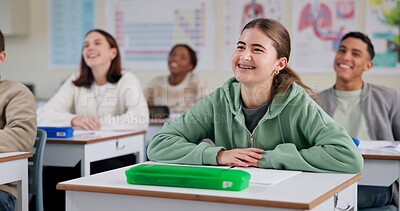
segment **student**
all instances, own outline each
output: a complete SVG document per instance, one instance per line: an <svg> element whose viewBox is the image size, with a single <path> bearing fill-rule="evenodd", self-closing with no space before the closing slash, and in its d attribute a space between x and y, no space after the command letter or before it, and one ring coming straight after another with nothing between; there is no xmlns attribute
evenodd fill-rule
<svg viewBox="0 0 400 211"><path fill-rule="evenodd" d="M270 19L256 19L246 24L242 31L232 58L232 67L235 77L228 80L223 86L204 98L173 122L165 124L159 133L154 137L147 150L150 160L170 163L237 166L244 167L253 166L263 168L284 169L317 172L333 172L358 173L362 169L363 159L348 133L322 110L310 95L315 96L312 90L305 85L294 71L287 66L290 52L290 36L285 27L277 21ZM210 138L216 146L201 141L205 138Z"/></svg>
<svg viewBox="0 0 400 211"><path fill-rule="evenodd" d="M363 140L400 140L400 95L394 90L381 86L365 83L362 78L363 73L370 70L373 66L374 48L369 38L365 34L358 32L348 32L342 39L334 60L333 66L336 74L336 82L334 86L324 91L319 94L322 108L337 121L344 126L351 136ZM390 203L392 196L392 187L359 186L358 202L359 208L376 207L383 206ZM386 211L387 207L381 209Z"/></svg>
<svg viewBox="0 0 400 211"><path fill-rule="evenodd" d="M121 70L121 59L119 50L115 39L108 33L100 29L93 29L86 34L82 50L82 55L80 69L80 74L72 76L66 81L52 99L43 107L38 110L38 123L42 126L71 126L77 129L88 130L119 130L142 131L147 129L149 116L148 107L139 82L134 74ZM65 198L64 191L57 191L55 188L58 182L79 177L80 163L72 169L64 167L46 167L44 171L44 206L46 210L65 210ZM91 174L134 164L134 154L95 162L91 164Z"/></svg>
<svg viewBox="0 0 400 211"><path fill-rule="evenodd" d="M156 106L167 106L171 113L182 113L192 106L200 99L210 93L211 90L207 82L198 75L192 72L195 67L196 67L197 59L195 51L186 44L177 44L170 51L168 59L168 65L170 73L168 76L159 76L149 82L145 90L145 94L149 105Z"/></svg>
<svg viewBox="0 0 400 211"><path fill-rule="evenodd" d="M36 112L34 96L30 90L24 85L18 82L6 80L0 80L0 109L0 153L20 151L31 151L35 141L36 135ZM0 185L0 210L5 211L14 211L16 206L17 188L15 183L6 184ZM0 29L0 64L4 63L6 58L4 37Z"/></svg>
<svg viewBox="0 0 400 211"><path fill-rule="evenodd" d="M115 129L120 130L142 131L147 129L148 125L148 108L139 82L133 73L122 71L120 53L116 41L111 35L104 31L99 29L95 29L88 32L83 45L80 72L78 75L73 75L65 82L57 93L51 98L47 104L38 110L38 124L41 126L71 126L77 129L88 130L111 130Z"/></svg>

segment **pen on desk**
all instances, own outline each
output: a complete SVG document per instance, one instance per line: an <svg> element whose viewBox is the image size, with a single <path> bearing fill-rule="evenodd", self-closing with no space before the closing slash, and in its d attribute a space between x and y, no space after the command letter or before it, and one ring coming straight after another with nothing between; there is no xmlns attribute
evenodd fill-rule
<svg viewBox="0 0 400 211"><path fill-rule="evenodd" d="M382 148L400 148L400 145L398 144L393 144L391 145L385 146Z"/></svg>

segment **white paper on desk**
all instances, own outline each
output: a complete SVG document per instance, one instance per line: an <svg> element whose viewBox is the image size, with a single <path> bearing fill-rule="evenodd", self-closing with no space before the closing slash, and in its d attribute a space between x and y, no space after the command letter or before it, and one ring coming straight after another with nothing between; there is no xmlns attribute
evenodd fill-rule
<svg viewBox="0 0 400 211"><path fill-rule="evenodd" d="M74 130L74 135L100 135L105 136L110 135L121 134L119 135L126 133L131 133L131 131L125 130Z"/></svg>
<svg viewBox="0 0 400 211"><path fill-rule="evenodd" d="M383 140L377 141L361 140L360 143L359 147L360 149L369 150L382 150L394 152L400 152L400 146L398 142L392 141L385 141Z"/></svg>
<svg viewBox="0 0 400 211"><path fill-rule="evenodd" d="M249 168L244 168L236 167L233 169L239 169L247 172L251 174L250 183L258 184L271 185L272 185L280 182L297 175L301 173L301 171L290 171L284 170L264 169L251 167Z"/></svg>
<svg viewBox="0 0 400 211"><path fill-rule="evenodd" d="M76 135L92 135L96 133L95 131L87 130L74 130L73 134Z"/></svg>

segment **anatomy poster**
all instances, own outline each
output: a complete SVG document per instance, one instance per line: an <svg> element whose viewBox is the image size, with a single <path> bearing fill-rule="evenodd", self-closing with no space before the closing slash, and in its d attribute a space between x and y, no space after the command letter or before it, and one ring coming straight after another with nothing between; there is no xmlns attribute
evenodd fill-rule
<svg viewBox="0 0 400 211"><path fill-rule="evenodd" d="M292 37L292 53L290 65L298 72L329 72L333 71L333 62L334 56L339 44L341 37L349 31L360 30L359 27L357 10L358 6L357 0L295 0L293 4Z"/></svg>
<svg viewBox="0 0 400 211"><path fill-rule="evenodd" d="M224 44L223 50L224 66L224 70L229 71L231 70L231 57L238 41L239 36L243 26L251 20L258 18L270 18L275 19L283 23L283 19L285 15L284 6L284 1L280 0L224 0L224 25L223 23L224 31L223 38Z"/></svg>
<svg viewBox="0 0 400 211"><path fill-rule="evenodd" d="M197 52L198 62L197 70L210 69L215 69L215 23L214 1L204 0L168 0L168 3L164 0L108 0L106 3L106 29L115 36L119 45L122 57L123 67L135 70L167 70L167 60L170 49L176 44L183 43L190 45Z"/></svg>
<svg viewBox="0 0 400 211"><path fill-rule="evenodd" d="M376 54L374 60L374 67L370 73L396 73L400 74L400 37L399 33L400 25L400 0L368 0L366 15L367 19L366 24L366 31L374 45L374 49Z"/></svg>

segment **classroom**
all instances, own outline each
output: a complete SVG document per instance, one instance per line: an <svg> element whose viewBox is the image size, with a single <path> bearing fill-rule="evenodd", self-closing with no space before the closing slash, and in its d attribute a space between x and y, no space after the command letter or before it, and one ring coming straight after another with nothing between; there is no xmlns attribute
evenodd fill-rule
<svg viewBox="0 0 400 211"><path fill-rule="evenodd" d="M24 19L29 22L26 25L29 29L25 35L7 37L7 48L8 55L7 62L0 68L4 71L0 72L4 78L35 84L36 97L40 99L48 99L54 94L60 85L68 76L77 71L77 67L60 70L56 70L48 67L48 60L49 50L48 41L49 37L48 26L48 15L47 10L49 6L48 1L42 1L33 3L21 0L29 11L25 11L30 15ZM232 76L231 71L223 71L222 54L220 44L215 46L216 57L214 69L196 70L202 76L215 88L221 85L228 78ZM334 83L335 77L334 71L330 68L322 73L299 73L305 82L318 91L328 88ZM377 84L385 85L394 89L400 92L400 74L386 75L388 74L376 74L373 70L365 76L365 81ZM96 27L103 28L105 25L105 0L96 1ZM162 74L165 68L157 70L149 71L133 70L143 85L156 76ZM215 28L217 37L215 43L222 43L223 28L222 23L223 18L221 13L216 13ZM291 18L291 10L289 1L285 0L285 5L288 6L286 15L287 17L285 24L290 32L293 30L290 22ZM364 31L365 21L362 10L357 14L361 17L358 30ZM223 1L214 1L216 11L223 9ZM359 7L363 9L366 5L366 1L359 1ZM20 62L22 58L24 62ZM16 16L13 18L20 18Z"/></svg>
<svg viewBox="0 0 400 211"><path fill-rule="evenodd" d="M391 188L390 203L377 210L399 210L398 181L400 177L400 151L397 143L400 129L396 119L392 125L385 125L383 120L374 118L373 126L382 131L371 135L369 120L361 117L356 127L358 136L351 133L344 121L346 113L329 113L330 105L320 106L311 101L297 101L291 112L279 114L273 120L253 114L266 104L263 116L275 102L271 99L252 108L242 96L239 105L244 111L230 120L230 110L238 108L216 103L227 83L235 77L239 80L232 64L244 42L236 43L245 24L257 18L270 18L276 20L289 32L291 45L290 60L271 74L274 78L288 66L298 74L305 86L298 85L299 89L309 93L307 87L318 93L331 88L338 82L334 61L336 53L347 50L341 37L351 31L360 31L370 38L375 49L374 65L362 75L362 82L390 88L394 97L400 95L400 44L393 44L384 30L390 28L390 35L400 37L400 25L394 27L374 19L375 15L388 15L388 5L400 9L400 0L334 0L172 0L168 3L158 0L83 0L71 2L64 0L31 1L27 0L0 0L0 29L4 34L6 58L0 66L1 80L18 81L28 86L33 93L38 110L44 106L80 68L80 60L85 49L87 32L92 29L100 29L114 36L119 47L123 71L134 73L131 82L139 84L140 98L128 99L127 104L145 99L151 108L153 103L146 99L145 87L157 77L168 75L168 59L172 54L174 45L180 43L194 47L198 58L193 72L207 83L208 92L214 91L206 101L192 108L180 116L185 109L169 113L168 119L148 117L148 111L138 110L127 119L104 116L99 122L123 122L127 125L104 130L81 128L75 130L74 137L62 139L47 137L44 152L43 169L65 167L77 180L50 181L62 192L64 210L126 210L138 205L142 210L168 209L175 210L315 210L360 210L360 186ZM165 163L164 166L207 165L200 167L212 172L211 166L220 165L224 168L244 171L251 175L247 186L236 192L215 188L175 188L186 187L182 183L153 186L149 183L128 184L125 175L130 166L123 166L111 171L99 162L117 157L139 164ZM44 210L29 203L27 166L30 152L0 152L0 176L0 185L16 181L18 188L16 210ZM331 135L336 137L326 143L331 146L338 144L344 149L332 149L330 156L341 155L343 159L331 160L315 152L305 156L300 149L319 146L317 139L323 139ZM222 160L220 151L234 152L235 148L250 149L237 154L248 154L248 158L238 159L243 165ZM305 111L301 122L302 110L295 106L315 106L318 113L326 110L319 119ZM328 125L317 134L310 130L295 131L294 127L319 127L321 122ZM283 156L279 161L265 155L269 150ZM294 136L306 140L312 137L313 141L296 140L294 148L288 146ZM269 143L260 143L258 135L268 137ZM201 25L201 35L189 34ZM192 151L179 149L189 145L193 147ZM223 181L224 186L230 186L232 181ZM88 106L84 111L100 109ZM309 20L318 13L319 20ZM260 126L270 129L260 133ZM143 124L139 127L130 127L138 122ZM239 140L250 140L248 146ZM231 141L218 141L227 136ZM137 112L147 117L136 117ZM375 107L367 111L376 113ZM11 167L10 161L19 163ZM177 36L170 39L168 33ZM389 119L400 115L391 114ZM268 151L257 151L259 147ZM249 122L248 117L257 119ZM273 176L263 178L267 173ZM392 126L393 134L388 130Z"/></svg>

